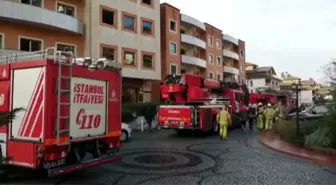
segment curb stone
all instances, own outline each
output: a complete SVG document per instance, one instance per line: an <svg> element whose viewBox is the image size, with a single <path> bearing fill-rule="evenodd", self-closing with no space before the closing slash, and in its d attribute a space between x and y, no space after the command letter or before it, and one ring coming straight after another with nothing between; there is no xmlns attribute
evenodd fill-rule
<svg viewBox="0 0 336 185"><path fill-rule="evenodd" d="M336 166L336 156L334 155L327 155L320 152L314 151L304 148L299 147L285 141L281 140L279 136L270 132L264 132L259 134L258 139L260 143L273 150L292 156L304 159L317 164L328 166Z"/></svg>

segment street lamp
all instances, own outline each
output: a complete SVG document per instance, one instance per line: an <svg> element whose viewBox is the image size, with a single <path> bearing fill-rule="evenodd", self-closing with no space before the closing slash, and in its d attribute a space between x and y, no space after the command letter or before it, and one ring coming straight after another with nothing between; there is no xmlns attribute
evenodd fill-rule
<svg viewBox="0 0 336 185"><path fill-rule="evenodd" d="M293 83L292 86L292 90L295 92L296 96L296 109L297 107L296 112L296 133L297 137L299 136L300 132L299 117L299 111L300 113L299 104L299 92L301 91L302 87L301 81L299 79L298 83Z"/></svg>

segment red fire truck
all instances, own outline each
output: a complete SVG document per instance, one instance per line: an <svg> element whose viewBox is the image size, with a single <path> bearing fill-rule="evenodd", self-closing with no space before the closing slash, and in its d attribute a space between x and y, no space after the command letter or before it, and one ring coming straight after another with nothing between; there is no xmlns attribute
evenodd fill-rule
<svg viewBox="0 0 336 185"><path fill-rule="evenodd" d="M185 130L192 129L190 130L212 131L217 132L218 128L215 117L220 107L224 104L228 105L228 110L232 116L234 124L239 124L246 119L239 114L240 107L244 106L244 90L237 84L235 85L226 83L222 83L213 79L204 79L198 76L185 74L181 75L169 75L166 80L161 86L161 97L163 101L173 103L170 105L162 105L158 107L159 126L163 128L171 128L179 130Z"/></svg>
<svg viewBox="0 0 336 185"><path fill-rule="evenodd" d="M119 151L121 128L121 69L118 63L103 59L93 60L87 58L75 59L71 53L58 51L54 48L49 48L44 51L18 54L14 56L0 58L0 112L7 112L17 108L23 108L25 111L18 112L15 119L7 126L0 127L0 140L4 141L0 145L0 157L9 158L7 165L26 168L46 170L50 176L56 175L121 159L115 153Z"/></svg>
<svg viewBox="0 0 336 185"><path fill-rule="evenodd" d="M260 102L264 103L270 102L274 104L280 102L281 102L284 107L289 108L292 106L292 101L291 97L292 97L291 93L287 91L279 91L270 89L260 88L258 89L257 89L254 91L256 92L250 93L249 100L251 104L256 104Z"/></svg>

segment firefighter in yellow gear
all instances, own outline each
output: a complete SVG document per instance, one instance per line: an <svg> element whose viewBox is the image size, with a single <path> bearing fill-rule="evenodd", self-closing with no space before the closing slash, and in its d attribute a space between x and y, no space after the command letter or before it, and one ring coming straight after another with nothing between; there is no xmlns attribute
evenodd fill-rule
<svg viewBox="0 0 336 185"><path fill-rule="evenodd" d="M230 123L231 125L231 118L230 114L227 110L227 107L224 105L225 106L221 107L219 113L218 113L216 118L217 120L218 125L219 123L220 128L220 132L219 132L221 140L222 139L227 139L227 130Z"/></svg>
<svg viewBox="0 0 336 185"><path fill-rule="evenodd" d="M264 111L265 121L265 128L263 129L268 130L272 129L273 125L273 121L275 113L275 111L272 107L271 103L269 103L268 102L267 107Z"/></svg>
<svg viewBox="0 0 336 185"><path fill-rule="evenodd" d="M281 102L278 103L279 113L278 114L279 120L282 120L284 118L284 114L285 110L284 107L283 107Z"/></svg>
<svg viewBox="0 0 336 185"><path fill-rule="evenodd" d="M277 103L276 105L275 103L274 108L274 114L273 123L277 122L279 120L280 108Z"/></svg>
<svg viewBox="0 0 336 185"><path fill-rule="evenodd" d="M257 128L260 130L264 129L264 113L263 115L264 111L264 107L262 103L260 103L262 102L258 103L257 114Z"/></svg>

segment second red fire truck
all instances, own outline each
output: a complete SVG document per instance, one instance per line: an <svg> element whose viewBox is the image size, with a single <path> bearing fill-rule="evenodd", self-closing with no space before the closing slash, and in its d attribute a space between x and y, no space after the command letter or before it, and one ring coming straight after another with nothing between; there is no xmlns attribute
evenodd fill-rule
<svg viewBox="0 0 336 185"><path fill-rule="evenodd" d="M162 100L171 103L170 105L162 105L158 107L158 123L160 127L181 130L192 130L209 131L218 132L218 126L216 123L216 115L220 107L227 104L228 110L232 116L234 124L240 124L245 121L246 118L242 117L240 113L242 107L246 107L248 103L246 96L248 93L245 88L237 84L223 83L213 79L203 79L202 77L186 74L181 75L169 75L166 80L161 86L161 96Z"/></svg>

